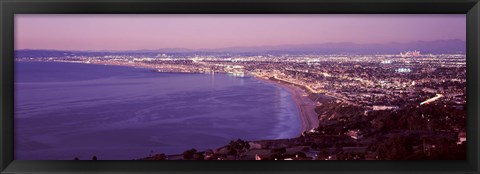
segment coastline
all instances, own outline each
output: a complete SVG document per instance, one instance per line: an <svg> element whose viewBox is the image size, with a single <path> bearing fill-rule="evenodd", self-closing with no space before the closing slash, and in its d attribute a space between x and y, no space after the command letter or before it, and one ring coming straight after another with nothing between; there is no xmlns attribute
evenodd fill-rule
<svg viewBox="0 0 480 174"><path fill-rule="evenodd" d="M252 77L256 79L265 83L274 85L284 89L288 91L292 96L294 102L299 110L299 114L302 124L302 130L299 136L304 132L309 131L313 129L318 127L319 121L318 115L315 110L317 103L308 98L306 91L297 86L292 85L268 79L260 76L252 75ZM84 62L64 61L51 61L54 62L73 63L90 64L103 65L116 66L133 67L138 68L157 69L156 65L144 64L134 64L114 62L98 62L94 61L89 63Z"/></svg>
<svg viewBox="0 0 480 174"><path fill-rule="evenodd" d="M256 76L252 76L255 78L260 81L280 87L288 91L292 96L292 98L299 110L299 114L302 124L302 133L306 131L309 131L313 129L318 127L319 123L319 120L318 115L315 111L316 106L316 102L315 102L308 98L307 94L304 90L299 87L279 82L260 77Z"/></svg>

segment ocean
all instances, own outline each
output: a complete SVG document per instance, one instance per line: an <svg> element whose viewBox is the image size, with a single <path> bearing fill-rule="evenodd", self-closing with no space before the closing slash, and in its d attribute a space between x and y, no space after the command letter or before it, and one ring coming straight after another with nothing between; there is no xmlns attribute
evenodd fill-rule
<svg viewBox="0 0 480 174"><path fill-rule="evenodd" d="M240 139L247 140L280 139L298 137L302 128L298 109L289 92L278 86L260 81L252 77L236 77L226 74L160 73L150 69L118 66L53 62L15 62L14 155L15 160L71 160L77 157L84 160L90 159L95 155L100 160L128 160L140 158L159 153L178 154L192 148L199 150L214 149L227 144L232 140Z"/></svg>

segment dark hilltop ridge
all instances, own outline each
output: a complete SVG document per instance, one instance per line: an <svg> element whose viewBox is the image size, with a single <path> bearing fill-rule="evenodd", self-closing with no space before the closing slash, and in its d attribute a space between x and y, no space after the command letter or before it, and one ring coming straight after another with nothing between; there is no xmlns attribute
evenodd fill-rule
<svg viewBox="0 0 480 174"><path fill-rule="evenodd" d="M203 49L195 50L183 48L169 48L150 50L109 51L73 51L51 50L34 50L30 49L16 50L15 55L16 58L37 58L54 57L71 56L77 54L81 54L84 56L109 56L116 55L139 56L149 56L154 57L161 53L172 54L178 56L182 56L194 54L201 55L218 55L229 54L238 55L261 54L397 54L400 52L411 50L417 50L425 53L438 54L436 53L454 54L458 53L463 55L466 51L466 41L458 39L453 40L419 41L404 43L393 42L382 44L360 44L347 42L337 43L308 44L298 45L263 46L251 47L234 47L211 49Z"/></svg>

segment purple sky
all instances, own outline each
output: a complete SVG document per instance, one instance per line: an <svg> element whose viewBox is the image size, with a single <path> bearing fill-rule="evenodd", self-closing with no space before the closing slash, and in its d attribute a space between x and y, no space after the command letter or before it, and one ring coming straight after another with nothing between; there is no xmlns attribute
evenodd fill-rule
<svg viewBox="0 0 480 174"><path fill-rule="evenodd" d="M22 49L91 50L125 50L171 48L189 48L193 49L208 48L219 48L237 46L252 46L341 42L370 43L405 42L422 40L426 41L450 39L459 39L466 40L466 20L465 15L328 15L321 14L317 15L50 15L46 14L38 15L20 14L15 16L15 49Z"/></svg>

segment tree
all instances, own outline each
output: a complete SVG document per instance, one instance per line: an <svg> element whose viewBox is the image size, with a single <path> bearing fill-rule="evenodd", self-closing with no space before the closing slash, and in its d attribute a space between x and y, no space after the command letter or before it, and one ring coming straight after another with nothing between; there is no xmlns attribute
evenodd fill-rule
<svg viewBox="0 0 480 174"><path fill-rule="evenodd" d="M282 154L286 152L286 148L274 148L276 149L272 149L271 152L274 153L281 153Z"/></svg>
<svg viewBox="0 0 480 174"><path fill-rule="evenodd" d="M228 155L232 155L236 156L238 154L236 149L232 148L231 148L228 153Z"/></svg>
<svg viewBox="0 0 480 174"><path fill-rule="evenodd" d="M187 160L192 159L193 157L193 156L197 151L197 150L193 148L184 152L183 153L183 158Z"/></svg>
<svg viewBox="0 0 480 174"><path fill-rule="evenodd" d="M402 160L408 158L406 157L413 154L413 150L412 139L409 137L402 135L396 135L379 144L380 145L376 146L375 152L380 159L395 160Z"/></svg>

